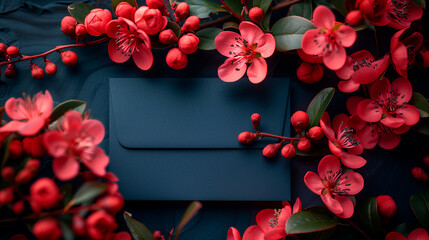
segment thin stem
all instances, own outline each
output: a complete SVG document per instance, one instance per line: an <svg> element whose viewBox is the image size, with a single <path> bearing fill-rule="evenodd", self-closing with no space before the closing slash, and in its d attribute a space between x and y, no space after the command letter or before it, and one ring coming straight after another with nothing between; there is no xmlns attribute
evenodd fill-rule
<svg viewBox="0 0 429 240"><path fill-rule="evenodd" d="M41 57L46 57L47 55L52 53L66 48L81 47L87 47L101 44L108 41L109 37L105 37L91 42L86 43L74 44L64 45L58 46L55 48L41 54L30 56L23 56L22 58L12 61L10 61L0 62L0 66L7 64L11 64L28 60L30 60Z"/></svg>
<svg viewBox="0 0 429 240"><path fill-rule="evenodd" d="M295 138L280 136L272 134L262 132L258 132L258 136L263 137L270 137L284 140L291 141L295 140L299 141L300 140L299 138Z"/></svg>
<svg viewBox="0 0 429 240"><path fill-rule="evenodd" d="M215 25L219 23L225 22L233 18L232 17L231 15L227 15L229 16L222 17L210 22L200 25L199 28L200 29L208 28L209 27Z"/></svg>
<svg viewBox="0 0 429 240"><path fill-rule="evenodd" d="M233 16L239 20L242 21L244 20L243 16L240 15L235 12L226 4L224 0L221 0L222 5L228 12L232 14L232 16Z"/></svg>
<svg viewBox="0 0 429 240"><path fill-rule="evenodd" d="M302 1L300 0L287 0L285 1L284 1L272 7L272 11L276 11L289 6L293 4Z"/></svg>
<svg viewBox="0 0 429 240"><path fill-rule="evenodd" d="M348 223L366 239L368 240L372 240L360 227L353 222L352 221L348 221Z"/></svg>

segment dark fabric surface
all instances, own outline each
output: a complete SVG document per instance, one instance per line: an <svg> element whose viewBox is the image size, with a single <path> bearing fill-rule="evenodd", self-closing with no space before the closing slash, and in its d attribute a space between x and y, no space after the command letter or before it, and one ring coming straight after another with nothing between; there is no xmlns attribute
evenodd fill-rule
<svg viewBox="0 0 429 240"><path fill-rule="evenodd" d="M40 80L31 79L28 61L16 64L18 75L16 79L6 79L2 74L0 89L0 102L2 106L9 97L20 97L22 92L32 94L46 89L50 91L56 104L68 99L79 99L87 102L92 116L108 126L108 93L108 77L217 77L217 68L225 59L215 51L201 51L188 57L190 63L185 70L175 71L168 68L165 63L165 51L154 51L155 59L153 68L146 72L139 70L132 61L122 64L114 64L108 57L106 44L97 47L74 49L80 58L76 67L67 67L62 65L59 54L53 53L47 57L58 65L58 73L54 76L46 76ZM423 191L427 186L413 179L410 174L411 168L416 165L422 165L421 160L428 151L428 138L412 132L405 134L398 148L388 151L377 148L367 151L363 155L368 161L367 165L356 171L362 174L365 180L365 188L356 198L357 204L355 211L359 211L361 206L368 197L384 194L390 194L398 204L398 212L390 226L394 226L405 221L416 222L409 205L410 195ZM60 29L60 22L63 16L67 15L66 7L71 1L66 1L51 3L47 1L0 1L0 41L10 45L19 46L24 54L32 55L46 51L57 45L73 43ZM204 207L182 232L182 240L201 239L214 240L225 239L228 228L233 225L242 233L247 226L255 223L254 219L258 211L266 207L281 207L281 202L203 202ZM334 73L326 72L324 82L309 86L295 80L296 58L289 54L276 53L268 62L270 77L291 77L292 112L305 109L312 98L322 87L331 86L336 87L337 81ZM152 230L169 230L178 223L188 202L176 202L130 201L125 204L124 209L132 213L135 218L143 222ZM303 177L307 171L316 171L319 158L306 158L296 157L291 161L292 171L292 200L300 196L304 207L322 203L319 197L308 190L303 181ZM341 112L346 112L345 101L350 94L344 94L337 91L328 109L331 115ZM410 77L414 87L427 96L428 89L427 78L427 71L422 75L414 75ZM349 50L349 54L360 49L368 47L373 38L370 31L358 34L358 44ZM0 235L4 238L13 233L23 231L4 224L0 228ZM41 67L43 61L39 59L34 62ZM120 217L118 217L122 229L126 228ZM111 1L100 1L101 5L107 4ZM354 217L358 222L358 213ZM105 140L103 147L108 147ZM277 179L272 179L274 185ZM361 39L372 39L367 41ZM163 177L161 172L159 178Z"/></svg>

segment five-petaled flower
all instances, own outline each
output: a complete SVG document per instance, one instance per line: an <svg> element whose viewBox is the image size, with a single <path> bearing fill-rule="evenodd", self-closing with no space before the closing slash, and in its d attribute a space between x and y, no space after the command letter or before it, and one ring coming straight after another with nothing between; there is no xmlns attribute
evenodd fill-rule
<svg viewBox="0 0 429 240"><path fill-rule="evenodd" d="M329 114L324 112L320 121L320 126L322 130L328 138L328 144L331 152L336 156L341 159L341 161L346 167L354 169L360 168L366 164L366 160L359 155L363 152L363 146L361 145L356 133L355 129L351 128L348 115L343 114L339 114L333 119L332 126L331 125Z"/></svg>
<svg viewBox="0 0 429 240"><path fill-rule="evenodd" d="M45 94L37 93L31 100L29 96L24 96L24 98L11 98L6 102L5 107L5 112L12 120L0 128L0 133L11 132L16 132L23 136L31 136L37 134L47 123L51 114L53 107L53 101L49 91L45 91Z"/></svg>
<svg viewBox="0 0 429 240"><path fill-rule="evenodd" d="M407 79L407 70L414 64L416 56L420 49L423 43L423 37L421 33L415 32L410 35L404 39L401 39L402 36L407 29L404 29L399 31L392 36L390 46L390 50L392 58L393 65L398 74Z"/></svg>
<svg viewBox="0 0 429 240"><path fill-rule="evenodd" d="M71 111L65 114L64 117L58 127L58 130L52 130L45 133L43 139L45 148L47 149L50 155L54 157L53 164L53 169L55 176L59 179L64 181L72 179L78 175L80 166L78 159L97 176L102 177L106 174L106 169L105 169L109 162L109 158L102 149L96 146L104 139L105 130L103 125L100 121L92 119L82 119L82 116L79 112Z"/></svg>
<svg viewBox="0 0 429 240"><path fill-rule="evenodd" d="M389 26L396 29L401 29L409 27L413 21L415 21L421 18L423 14L423 9L411 0L388 0L387 6L386 15L389 21Z"/></svg>
<svg viewBox="0 0 429 240"><path fill-rule="evenodd" d="M221 32L215 39L216 49L223 55L229 58L218 68L218 74L220 79L226 82L233 82L238 80L243 76L246 71L250 81L255 84L259 83L264 80L267 74L267 64L265 60L273 54L275 50L275 40L272 34L263 32L258 26L251 22L247 21L243 21L239 26L239 28L241 35L234 32L228 31ZM247 64L250 64L249 68L247 70Z"/></svg>
<svg viewBox="0 0 429 240"><path fill-rule="evenodd" d="M111 39L108 45L108 53L113 62L120 63L126 62L132 55L134 61L139 68L143 70L147 70L150 69L153 63L153 56L151 50L151 43L148 35L142 30L137 27L135 23L130 20L125 18L119 17L118 20L113 20L109 22L106 26L106 33Z"/></svg>
<svg viewBox="0 0 429 240"><path fill-rule="evenodd" d="M407 104L411 98L413 93L411 85L409 81L403 78L398 78L390 84L388 78L384 78L375 82L371 87L370 94L371 99L366 99L360 102L357 107L357 113L361 119L367 122L380 122L391 129L403 127L403 125L415 125L419 120L420 114L416 107L409 104Z"/></svg>
<svg viewBox="0 0 429 240"><path fill-rule="evenodd" d="M318 170L318 174L308 171L304 177L304 182L311 191L319 195L329 210L341 218L349 218L353 215L354 209L354 205L352 201L348 196L352 196L358 194L363 189L364 183L363 177L358 173L350 171L351 172L342 172L340 162L338 158L332 155L327 155L319 161Z"/></svg>
<svg viewBox="0 0 429 240"><path fill-rule="evenodd" d="M347 54L344 47L349 47L353 45L356 39L356 31L351 27L341 23L337 23L335 20L335 16L329 8L325 6L318 6L313 13L313 23L317 28L306 31L302 39L301 46L304 52L311 55L319 55L323 56L323 62L328 69L337 70L343 67L346 61Z"/></svg>

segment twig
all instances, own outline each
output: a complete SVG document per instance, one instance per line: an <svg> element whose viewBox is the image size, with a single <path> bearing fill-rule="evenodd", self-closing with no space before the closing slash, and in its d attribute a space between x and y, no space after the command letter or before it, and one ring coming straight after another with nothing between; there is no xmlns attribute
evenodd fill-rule
<svg viewBox="0 0 429 240"><path fill-rule="evenodd" d="M366 239L368 240L372 240L360 227L353 222L352 221L348 221L348 223Z"/></svg>
<svg viewBox="0 0 429 240"><path fill-rule="evenodd" d="M272 7L272 11L276 11L289 6L293 4L302 1L300 0L287 0L285 1L284 1Z"/></svg>
<svg viewBox="0 0 429 240"><path fill-rule="evenodd" d="M228 12L232 14L232 16L233 16L239 20L242 21L244 20L243 16L240 15L231 9L224 1L225 0L221 0L222 5Z"/></svg>
<svg viewBox="0 0 429 240"><path fill-rule="evenodd" d="M294 141L294 140L298 141L301 139L297 138L288 137L280 136L276 135L262 132L258 132L258 136L263 137L269 137L285 140L290 141Z"/></svg>

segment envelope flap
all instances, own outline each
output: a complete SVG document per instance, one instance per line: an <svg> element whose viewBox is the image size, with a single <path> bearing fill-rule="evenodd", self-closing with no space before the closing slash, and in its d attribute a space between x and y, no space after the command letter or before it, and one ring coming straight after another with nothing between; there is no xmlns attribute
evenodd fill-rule
<svg viewBox="0 0 429 240"><path fill-rule="evenodd" d="M287 103L289 99L289 78L279 78L267 79L258 85L254 85L244 80L232 83L225 83L216 78L122 78L110 78L110 92L114 123L117 130L117 137L121 145L128 148L149 148L153 149L166 148L243 148L236 138L241 131L248 131L252 129L250 118L251 114L257 112L261 114L263 123L260 130L280 135L288 132L286 123ZM267 144L257 143L250 148L261 148Z"/></svg>

